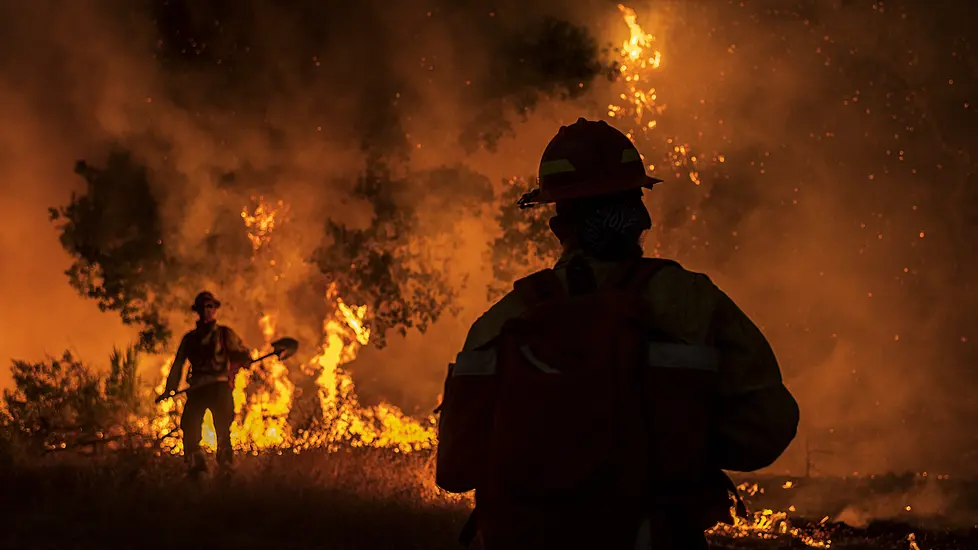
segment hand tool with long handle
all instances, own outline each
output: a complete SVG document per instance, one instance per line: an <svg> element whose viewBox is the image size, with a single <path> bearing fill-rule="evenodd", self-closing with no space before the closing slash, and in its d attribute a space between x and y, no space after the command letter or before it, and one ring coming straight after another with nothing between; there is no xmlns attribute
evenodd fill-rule
<svg viewBox="0 0 978 550"><path fill-rule="evenodd" d="M292 338L286 337L273 341L271 344L273 351L250 361L249 366L262 361L272 356L277 356L280 360L284 360L298 352L299 342ZM168 393L164 393L156 398L154 402L159 403L164 400L193 390L195 386L190 386L183 389Z"/></svg>

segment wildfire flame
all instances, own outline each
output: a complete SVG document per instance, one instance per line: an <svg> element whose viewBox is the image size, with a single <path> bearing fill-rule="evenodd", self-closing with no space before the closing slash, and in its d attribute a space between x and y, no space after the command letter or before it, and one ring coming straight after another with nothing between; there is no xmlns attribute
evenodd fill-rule
<svg viewBox="0 0 978 550"><path fill-rule="evenodd" d="M658 69L661 63L661 52L653 47L655 36L647 33L638 25L636 13L632 9L619 4L618 6L630 31L630 37L623 42L619 54L620 58L618 68L626 85L626 91L620 94L620 99L626 104L622 105L610 104L608 108L608 116L613 117L631 117L638 126L639 131L645 132L656 127L657 123L654 119L645 121L646 115L660 114L665 108L656 103L657 97L656 88L645 85L647 75L642 74L648 71ZM626 132L629 138L633 138L635 129Z"/></svg>
<svg viewBox="0 0 978 550"><path fill-rule="evenodd" d="M746 538L775 539L785 537L789 537L813 548L831 548L831 540L822 532L817 529L807 529L791 526L787 512L776 512L770 509L753 512L752 517L746 519L738 517L732 512L733 525L719 524L706 532L707 534L725 536L731 538Z"/></svg>
<svg viewBox="0 0 978 550"><path fill-rule="evenodd" d="M295 433L289 421L295 399L295 386L289 376L289 369L274 355L251 367L238 370L232 383L236 417L231 429L231 443L236 450L253 453L272 449L296 452L313 447L334 448L341 443L353 446L388 447L402 453L432 447L435 439L434 416L420 422L405 415L396 407L383 403L374 407L363 407L359 405L352 378L340 367L355 358L359 349L370 342L370 332L364 324L368 307L345 304L336 287L331 285L325 297L333 312L323 323L323 341L317 354L302 366L302 370L315 375L320 413L306 428ZM256 197L254 209L242 208L241 216L256 256L271 240L277 221L284 221L288 206L282 201L267 203L264 197ZM183 408L182 400L167 400L158 405L156 415L148 423L153 434L165 441L163 449L173 454L181 454L184 446L179 438L169 436L178 434L178 420ZM252 359L273 351L270 344L277 334L274 315L266 314L257 320L265 341L263 347L251 351ZM204 419L201 447L212 451L217 447L212 415L207 412ZM170 358L161 367L161 381L155 391L162 392L174 358Z"/></svg>
<svg viewBox="0 0 978 550"><path fill-rule="evenodd" d="M270 206L264 201L264 197L257 197L258 204L252 213L248 208L244 208L240 214L248 231L248 237L252 244L255 251L257 251L270 240L271 233L275 226L276 220L276 216L285 209L284 201L279 200L275 206Z"/></svg>
<svg viewBox="0 0 978 550"><path fill-rule="evenodd" d="M310 429L294 434L288 420L293 405L294 387L288 376L288 368L274 356L263 360L260 367L238 370L234 381L235 419L231 432L231 441L236 450L256 453L268 449L299 451L313 447L335 448L340 445L394 448L397 452L408 452L432 447L435 439L434 416L420 422L404 414L395 406L383 403L374 407L364 407L359 404L351 376L340 367L354 358L359 348L369 342L369 330L364 327L363 321L367 311L365 306L351 307L334 295L335 315L324 322L324 341L318 354L306 363L306 367L319 373L316 379L321 415ZM151 425L158 438L177 431L177 416L182 410L182 404L170 399L161 403ZM269 343L275 335L273 319L267 315L258 320L266 339L266 347L252 351L253 359L272 350ZM204 421L202 448L212 450L217 447L212 417L208 412ZM174 454L182 453L182 442L173 440L165 449ZM172 362L170 358L161 369L161 376L164 381ZM156 391L163 391L162 382Z"/></svg>
<svg viewBox="0 0 978 550"><path fill-rule="evenodd" d="M619 3L618 7L630 32L629 38L623 41L618 51L618 68L627 89L619 95L622 104L608 104L608 117L631 121L635 125L624 132L631 140L638 135L657 128L658 122L655 117L662 114L666 109L666 105L660 102L656 89L651 83L662 62L662 52L655 47L656 37L644 31L637 21L637 15L634 10ZM669 146L667 154L670 166L680 178L684 170L695 185L700 185L701 181L697 166L704 156L694 154L691 150L690 145L674 137L669 137L666 141ZM714 154L709 157L715 162L723 162L723 155ZM655 164L649 164L648 169L653 172L656 168Z"/></svg>
<svg viewBox="0 0 978 550"><path fill-rule="evenodd" d="M376 447L391 448L398 452L409 452L433 447L435 440L435 418L430 416L422 423L402 413L397 407L383 403L374 407L364 407L359 404L351 376L341 369L341 365L353 359L361 346L369 342L369 331L363 323L367 310L365 306L350 307L336 296L336 315L324 323L326 339L321 352L313 361L320 370L316 381L322 417L322 421L317 430L306 431L298 442L302 448L309 446L335 448L341 443L356 447ZM326 296L335 296L335 287L331 286Z"/></svg>

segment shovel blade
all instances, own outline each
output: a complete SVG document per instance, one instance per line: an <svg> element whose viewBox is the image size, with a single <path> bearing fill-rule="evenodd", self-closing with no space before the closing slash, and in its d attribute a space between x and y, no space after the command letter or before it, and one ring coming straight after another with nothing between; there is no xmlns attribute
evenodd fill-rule
<svg viewBox="0 0 978 550"><path fill-rule="evenodd" d="M271 342L271 347L272 345L274 355L278 356L279 360L284 360L295 354L298 350L299 346L299 342L293 338L285 337Z"/></svg>

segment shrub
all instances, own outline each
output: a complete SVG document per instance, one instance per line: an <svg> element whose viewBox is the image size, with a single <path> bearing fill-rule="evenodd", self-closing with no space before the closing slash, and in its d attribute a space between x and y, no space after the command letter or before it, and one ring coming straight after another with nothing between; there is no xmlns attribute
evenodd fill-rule
<svg viewBox="0 0 978 550"><path fill-rule="evenodd" d="M85 446L98 447L98 443L125 439L130 430L130 420L144 409L140 394L140 381L137 375L138 356L134 347L123 350L115 349L110 356L110 369L105 379L67 350L59 357L37 362L14 360L12 366L13 390L5 390L3 394L3 440L9 454L15 446L23 446L26 451L34 453Z"/></svg>

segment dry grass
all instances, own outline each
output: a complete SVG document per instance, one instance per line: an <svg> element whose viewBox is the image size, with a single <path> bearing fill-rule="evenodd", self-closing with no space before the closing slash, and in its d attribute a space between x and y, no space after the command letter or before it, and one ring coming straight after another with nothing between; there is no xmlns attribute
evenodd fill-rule
<svg viewBox="0 0 978 550"><path fill-rule="evenodd" d="M7 463L0 472L0 507L4 512L0 535L0 549L82 549L225 548L238 550L327 548L331 550L396 549L457 550L456 536L468 513L468 505L436 496L430 481L430 458L422 453L407 455L375 450L353 450L332 454L316 452L239 457L235 473L226 480L214 475L196 482L186 479L180 458L145 455L114 455L101 458L56 456L31 464ZM905 537L912 529L904 523L876 522L863 529L836 528L833 549L911 548ZM978 534L916 531L921 550L978 548ZM715 548L782 548L803 547L798 540L767 541L756 539L715 539Z"/></svg>
<svg viewBox="0 0 978 550"><path fill-rule="evenodd" d="M226 480L214 475L195 482L184 477L182 460L170 457L156 458L114 457L96 461L63 458L0 473L1 499L7 525L0 529L0 549L72 548L76 549L153 548L308 548L357 549L396 548L457 549L455 537L467 515L466 505L430 500L427 488L418 481L427 459L376 452L354 451L329 455L313 452L297 455L241 457L235 473Z"/></svg>

